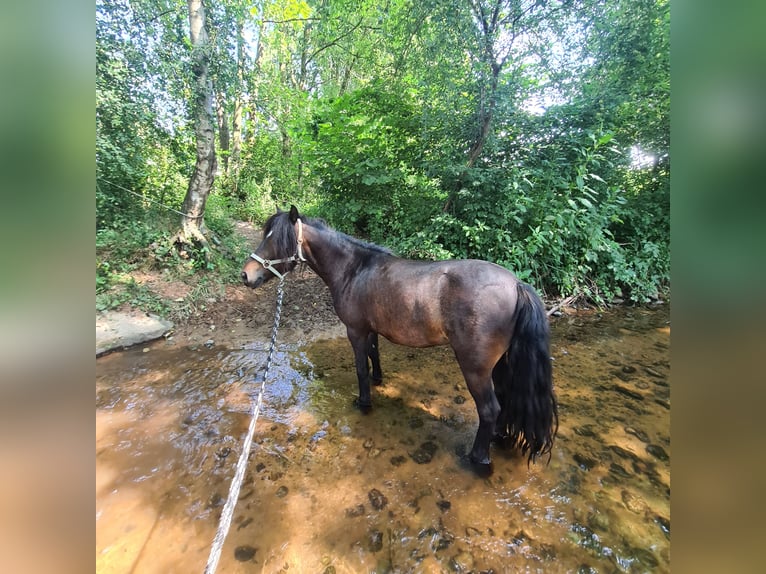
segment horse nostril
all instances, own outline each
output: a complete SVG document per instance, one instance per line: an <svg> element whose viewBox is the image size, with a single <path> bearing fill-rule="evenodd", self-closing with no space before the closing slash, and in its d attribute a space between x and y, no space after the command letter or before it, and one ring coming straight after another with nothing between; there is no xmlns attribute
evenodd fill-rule
<svg viewBox="0 0 766 574"><path fill-rule="evenodd" d="M244 283L246 283L248 279L247 273L243 271L241 274L241 277Z"/></svg>

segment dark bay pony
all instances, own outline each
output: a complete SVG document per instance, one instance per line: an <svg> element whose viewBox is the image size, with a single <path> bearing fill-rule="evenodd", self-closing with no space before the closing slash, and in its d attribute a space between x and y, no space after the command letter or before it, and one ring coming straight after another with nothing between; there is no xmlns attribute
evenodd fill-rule
<svg viewBox="0 0 766 574"><path fill-rule="evenodd" d="M529 454L529 461L550 452L558 427L557 403L553 392L548 321L542 301L531 287L500 266L480 260L417 261L398 258L387 250L335 231L320 220L303 218L293 205L289 212L278 212L270 217L264 226L262 242L244 265L241 276L246 286L255 288L275 276L281 277L303 261L320 276L329 288L337 315L344 324L354 352L359 388L358 406L364 410L371 408L370 379L377 384L382 380L378 346L378 334L394 343L412 347L423 347L450 344L478 410L479 426L470 455L470 461L483 465L490 464L490 440L497 437ZM371 377L368 358L372 365Z"/></svg>

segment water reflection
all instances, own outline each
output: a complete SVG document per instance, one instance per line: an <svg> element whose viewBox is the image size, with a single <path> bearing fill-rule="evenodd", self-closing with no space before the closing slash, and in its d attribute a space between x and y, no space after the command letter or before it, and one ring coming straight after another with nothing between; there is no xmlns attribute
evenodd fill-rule
<svg viewBox="0 0 766 574"><path fill-rule="evenodd" d="M530 465L515 452L493 449L494 474L483 480L461 465L459 456L470 448L477 422L476 411L449 348L414 350L383 343L381 351L385 383L373 390L374 411L365 416L350 406L357 392L352 353L346 340L320 341L303 348L281 347L275 361L247 473L218 572L361 572L483 571L586 572L669 572L670 523L669 334L667 309L562 318L554 323L552 352L561 423L550 464ZM159 342L148 354L135 349L97 360L97 571L102 572L186 572L202 571L247 424L252 395L261 385L249 381L250 374L265 361L265 348L251 344L242 349L171 349Z"/></svg>

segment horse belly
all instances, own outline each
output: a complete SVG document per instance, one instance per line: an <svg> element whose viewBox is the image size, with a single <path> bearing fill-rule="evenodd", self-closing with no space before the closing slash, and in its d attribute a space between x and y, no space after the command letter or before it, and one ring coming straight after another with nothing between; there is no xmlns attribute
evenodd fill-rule
<svg viewBox="0 0 766 574"><path fill-rule="evenodd" d="M447 344L449 340L440 315L432 302L418 301L402 301L394 305L387 305L387 309L376 309L373 329L393 343L413 347L426 347ZM397 308L395 312L390 311Z"/></svg>
<svg viewBox="0 0 766 574"><path fill-rule="evenodd" d="M378 333L393 343L411 347L428 347L447 344L449 342L445 333L440 330L432 330L416 328L412 325L405 325L403 324L395 328L388 328L379 330Z"/></svg>

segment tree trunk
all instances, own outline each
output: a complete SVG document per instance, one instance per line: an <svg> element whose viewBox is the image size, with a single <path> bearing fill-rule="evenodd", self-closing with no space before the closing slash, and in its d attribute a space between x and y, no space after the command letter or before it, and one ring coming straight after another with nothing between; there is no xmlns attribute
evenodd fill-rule
<svg viewBox="0 0 766 574"><path fill-rule="evenodd" d="M188 0L190 31L190 37L192 45L192 68L194 77L193 90L193 113L196 141L196 161L182 209L185 214L182 218L182 228L178 239L183 243L191 243L195 240L207 247L207 241L204 235L204 214L206 201L214 182L216 166L212 83L208 75L209 61L208 38L205 26L205 14L202 0Z"/></svg>
<svg viewBox="0 0 766 574"><path fill-rule="evenodd" d="M244 88L245 76L245 58L244 47L243 26L241 22L237 23L237 87L235 95L234 108L232 118L231 151L230 171L229 171L232 193L235 197L239 197L239 174L242 143L243 101L243 97L242 92Z"/></svg>
<svg viewBox="0 0 766 574"><path fill-rule="evenodd" d="M219 145L223 166L223 172L228 175L229 161L230 138L228 126L228 119L225 107L225 100L223 96L219 96L217 103L217 114L219 133Z"/></svg>

